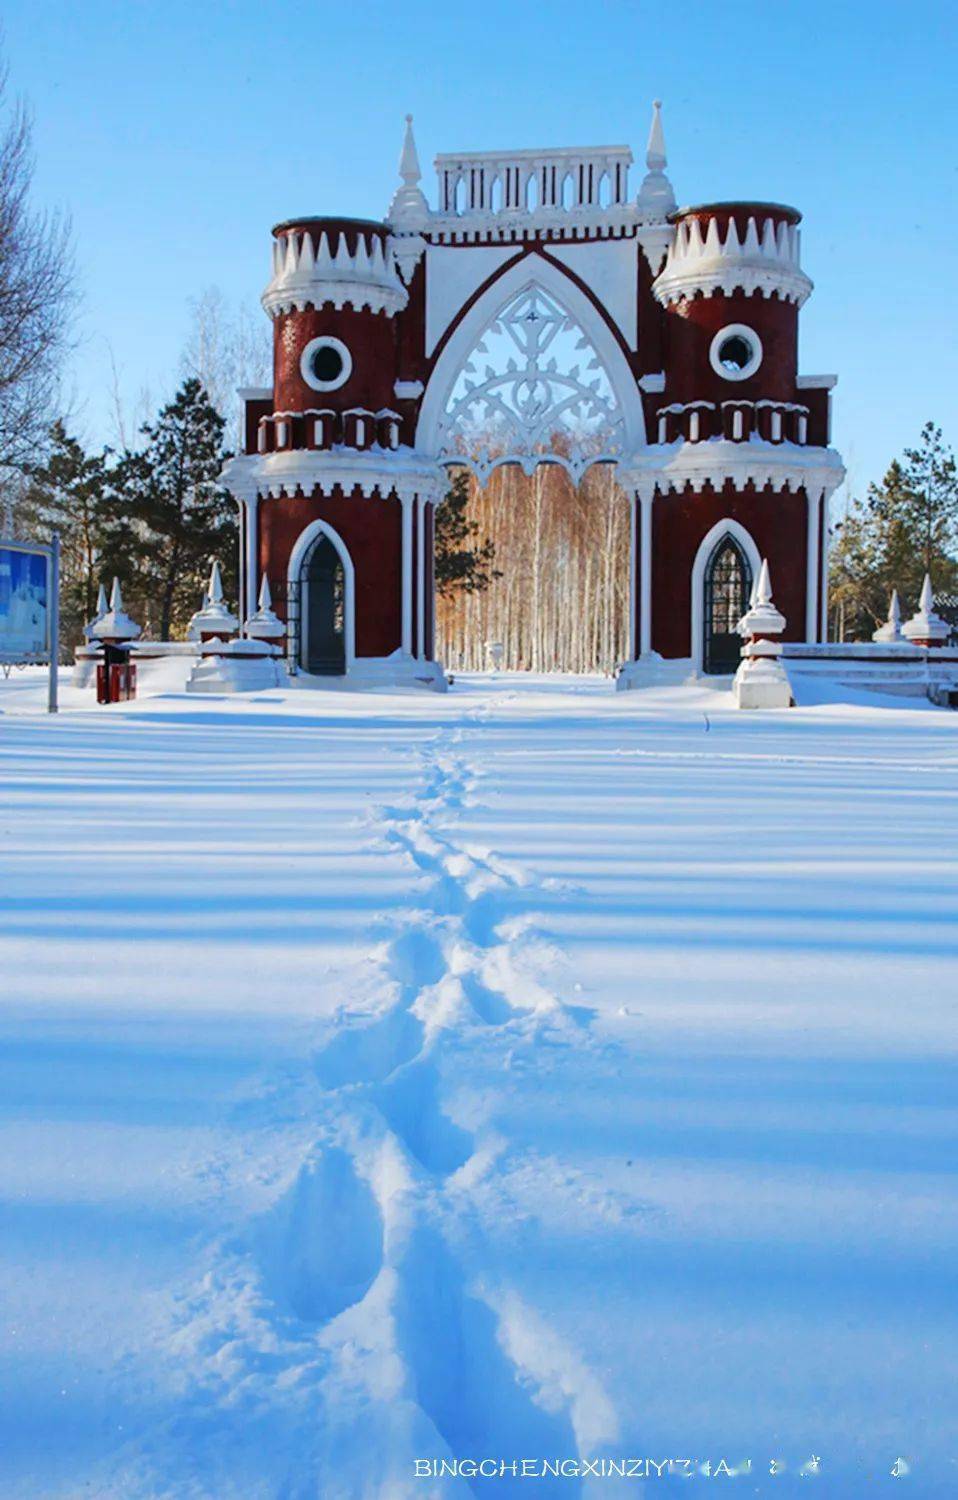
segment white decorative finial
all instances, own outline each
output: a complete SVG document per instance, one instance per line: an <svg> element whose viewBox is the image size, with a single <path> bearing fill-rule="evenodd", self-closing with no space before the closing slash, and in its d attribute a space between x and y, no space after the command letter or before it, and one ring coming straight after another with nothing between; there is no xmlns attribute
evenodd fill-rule
<svg viewBox="0 0 958 1500"><path fill-rule="evenodd" d="M900 602L897 589L892 591L887 619L872 635L872 640L877 643L893 643L902 641Z"/></svg>
<svg viewBox="0 0 958 1500"><path fill-rule="evenodd" d="M90 640L120 641L134 639L141 634L141 627L124 612L120 583L118 578L114 577L110 596L109 609L98 616L91 626L87 627L85 632ZM104 591L101 586L101 600Z"/></svg>
<svg viewBox="0 0 958 1500"><path fill-rule="evenodd" d="M420 186L421 172L413 130L413 117L408 113L405 117L405 130L399 165L401 185L396 191L389 209L388 219L390 224L405 234L415 234L429 217L428 204ZM400 261L400 269L408 282L407 268L411 272L415 262L406 267Z"/></svg>
<svg viewBox="0 0 958 1500"><path fill-rule="evenodd" d="M753 586L748 609L738 624L737 630L745 639L763 635L776 635L781 633L785 626L785 619L773 603L770 573L767 559L763 559L757 578Z"/></svg>
<svg viewBox="0 0 958 1500"><path fill-rule="evenodd" d="M257 611L246 620L244 628L244 632L247 638L275 644L286 635L286 626L276 615L272 608L271 593L267 577L264 573L260 585Z"/></svg>
<svg viewBox="0 0 958 1500"><path fill-rule="evenodd" d="M92 620L84 626L84 634L89 641L94 638L96 625L108 614L108 605L105 587L101 580L99 585L95 610Z"/></svg>
<svg viewBox="0 0 958 1500"><path fill-rule="evenodd" d="M934 611L934 600L930 575L927 571L924 578L919 601L920 610L928 614Z"/></svg>
<svg viewBox="0 0 958 1500"><path fill-rule="evenodd" d="M408 187L415 187L421 179L421 171L413 131L413 115L408 113L405 117L406 125L399 166L399 172L403 182Z"/></svg>
<svg viewBox="0 0 958 1500"><path fill-rule="evenodd" d="M218 560L213 560L207 593L209 604L221 604L224 598L220 567Z"/></svg>
<svg viewBox="0 0 958 1500"><path fill-rule="evenodd" d="M661 116L662 101L657 99L653 101L653 114L647 146L646 157L646 163L650 171L659 172L663 171L667 164L667 160L663 126Z"/></svg>
<svg viewBox="0 0 958 1500"><path fill-rule="evenodd" d="M926 572L921 591L918 611L903 626L902 633L907 640L914 644L924 646L938 646L946 644L951 633L951 628L947 621L936 613L930 576Z"/></svg>
<svg viewBox="0 0 958 1500"><path fill-rule="evenodd" d="M771 708L788 707L792 701L789 681L781 661L782 646L778 638L787 626L785 618L773 603L768 558L763 558L748 610L736 627L744 639L742 658L733 682L733 694L738 708Z"/></svg>
<svg viewBox="0 0 958 1500"><path fill-rule="evenodd" d="M676 201L672 186L664 170L667 163L664 134L661 116L661 101L657 99L653 102L653 113L646 154L647 173L642 183L636 202L640 220L637 236L653 275L658 275L674 237L674 230L667 217L676 209Z"/></svg>

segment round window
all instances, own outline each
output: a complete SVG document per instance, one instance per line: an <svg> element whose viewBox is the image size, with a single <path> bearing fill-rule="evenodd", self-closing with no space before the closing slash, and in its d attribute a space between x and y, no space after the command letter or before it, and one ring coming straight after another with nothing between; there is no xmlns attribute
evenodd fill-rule
<svg viewBox="0 0 958 1500"><path fill-rule="evenodd" d="M331 336L322 336L310 341L303 350L300 362L301 373L304 380L312 389L319 391L332 391L344 385L352 372L352 358L346 345L340 340Z"/></svg>
<svg viewBox="0 0 958 1500"><path fill-rule="evenodd" d="M724 379L737 381L747 379L757 371L762 361L762 346L758 335L746 325L728 325L715 335L710 346L710 361L713 369Z"/></svg>

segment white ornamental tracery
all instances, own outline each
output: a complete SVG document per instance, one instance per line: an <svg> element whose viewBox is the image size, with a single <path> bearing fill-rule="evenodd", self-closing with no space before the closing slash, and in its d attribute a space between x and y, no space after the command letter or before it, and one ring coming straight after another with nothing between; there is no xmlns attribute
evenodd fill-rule
<svg viewBox="0 0 958 1500"><path fill-rule="evenodd" d="M484 483L495 466L516 462L529 474L543 459L563 464L577 480L592 463L619 460L626 448L625 422L609 375L586 331L553 294L533 281L511 297L488 324L459 371L443 410L439 426L439 458L446 462L467 460Z"/></svg>

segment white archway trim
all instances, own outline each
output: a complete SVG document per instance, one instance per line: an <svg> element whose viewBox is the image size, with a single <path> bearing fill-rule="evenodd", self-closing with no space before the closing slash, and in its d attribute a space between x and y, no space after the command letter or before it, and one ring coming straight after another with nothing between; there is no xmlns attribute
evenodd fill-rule
<svg viewBox="0 0 958 1500"><path fill-rule="evenodd" d="M623 419L626 452L632 452L646 447L644 418L639 390L627 360L606 319L566 272L534 252L504 270L478 299L452 332L429 378L421 406L415 441L416 452L436 457L440 448L442 419L460 373L492 321L524 289L535 286L554 297L584 332L606 372Z"/></svg>
<svg viewBox="0 0 958 1500"><path fill-rule="evenodd" d="M346 674L350 672L355 662L355 573L350 555L343 540L333 527L323 520L316 520L308 525L299 535L291 552L288 565L288 584L293 585L299 583L304 562L313 543L321 536L326 536L335 548L343 567L344 595L344 649ZM299 598L299 640L295 642L294 658L298 666L305 649L308 614L308 592L301 586Z"/></svg>
<svg viewBox="0 0 958 1500"><path fill-rule="evenodd" d="M715 548L724 536L729 535L741 546L751 568L753 581L757 578L761 568L761 558L757 545L749 532L738 522L731 518L725 518L714 525L703 538L696 553L692 568L691 611L691 659L695 673L702 673L704 665L704 610L705 574L708 562Z"/></svg>

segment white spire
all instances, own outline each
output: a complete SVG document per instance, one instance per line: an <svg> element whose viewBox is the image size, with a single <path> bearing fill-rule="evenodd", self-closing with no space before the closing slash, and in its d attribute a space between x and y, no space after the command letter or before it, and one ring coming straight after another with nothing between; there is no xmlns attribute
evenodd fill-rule
<svg viewBox="0 0 958 1500"><path fill-rule="evenodd" d="M87 627L85 632L90 640L118 641L135 639L141 632L141 627L124 612L119 578L114 577L110 596L109 609L100 614L91 626ZM103 598L104 591L101 585L99 602L106 602Z"/></svg>
<svg viewBox="0 0 958 1500"><path fill-rule="evenodd" d="M662 172L667 164L667 160L664 133L661 116L661 100L653 100L653 114L647 146L646 157L646 164L650 171Z"/></svg>
<svg viewBox="0 0 958 1500"><path fill-rule="evenodd" d="M223 590L220 567L218 560L214 560L212 564L207 594L209 604L218 605L223 601Z"/></svg>
<svg viewBox="0 0 958 1500"><path fill-rule="evenodd" d="M737 630L745 638L781 634L786 622L784 617L773 603L769 568L767 558L763 558L760 570L751 594L748 610L739 622Z"/></svg>
<svg viewBox="0 0 958 1500"><path fill-rule="evenodd" d="M749 608L738 624L737 629L744 639L740 663L733 682L733 694L738 708L787 708L792 701L789 681L781 660L782 646L778 638L787 626L785 618L773 603L768 558L763 558Z"/></svg>
<svg viewBox="0 0 958 1500"><path fill-rule="evenodd" d="M397 189L389 209L388 219L391 225L410 232L422 225L429 215L428 203L420 187L421 171L413 132L412 115L408 113L405 118L405 130L399 165L399 173L402 185Z"/></svg>
<svg viewBox="0 0 958 1500"><path fill-rule="evenodd" d="M926 572L921 591L918 611L903 626L902 633L907 640L918 645L943 645L947 643L951 630L949 623L936 613L930 575Z"/></svg>
<svg viewBox="0 0 958 1500"><path fill-rule="evenodd" d="M399 165L399 173L404 185L408 187L415 187L421 181L421 173L416 145L412 128L413 118L412 114L408 114L404 117L406 123L402 150Z"/></svg>
<svg viewBox="0 0 958 1500"><path fill-rule="evenodd" d="M93 639L95 634L95 628L99 621L103 619L108 612L108 605L105 587L101 580L99 585L95 610L92 620L83 627L84 634L88 640Z"/></svg>
<svg viewBox="0 0 958 1500"><path fill-rule="evenodd" d="M677 206L672 186L665 172L667 161L660 100L655 100L646 154L647 173L643 181L636 201L640 216L644 224L640 225L638 237L654 274L658 274L673 236L672 226L667 223L667 217Z"/></svg>
<svg viewBox="0 0 958 1500"><path fill-rule="evenodd" d="M919 601L919 609L926 614L931 614L934 609L934 600L931 582L930 578L930 574L926 572L924 578Z"/></svg>
<svg viewBox="0 0 958 1500"><path fill-rule="evenodd" d="M258 599L258 610L245 621L244 633L248 639L270 642L278 642L286 635L286 626L276 615L272 608L271 593L267 577L264 572L261 582Z"/></svg>
<svg viewBox="0 0 958 1500"><path fill-rule="evenodd" d="M872 635L872 641L879 643L888 643L901 642L903 638L901 628L901 613L898 593L896 588L891 595L887 619Z"/></svg>

